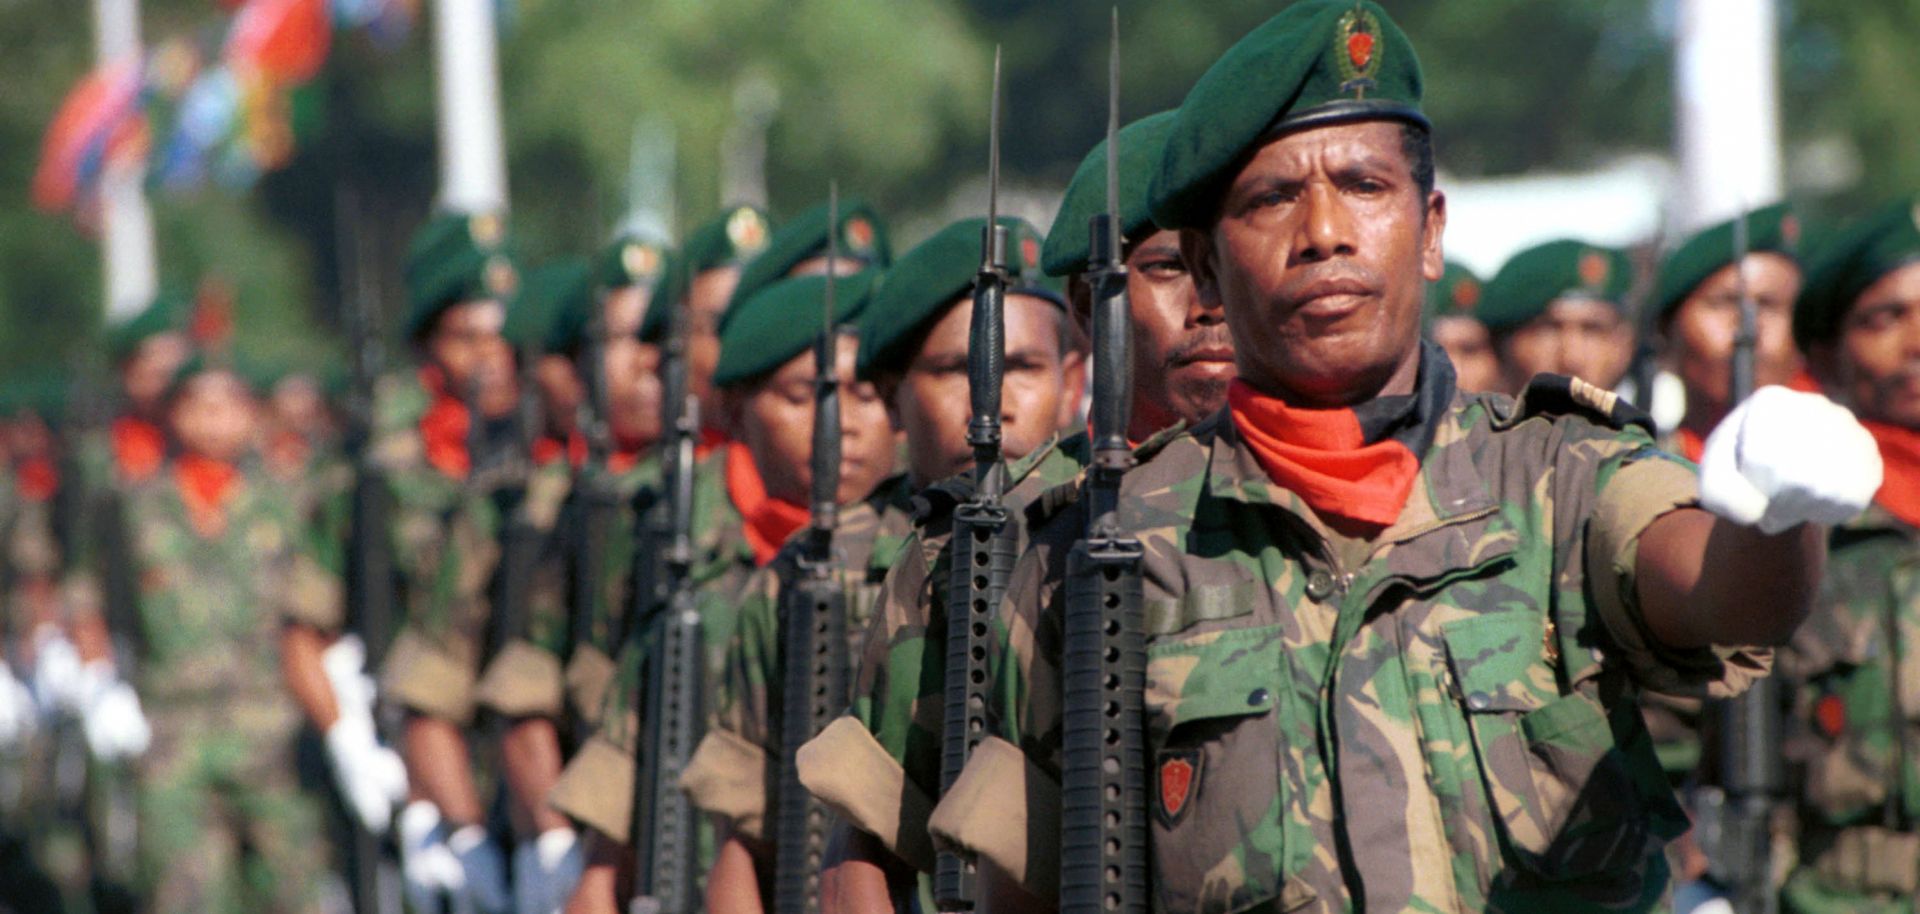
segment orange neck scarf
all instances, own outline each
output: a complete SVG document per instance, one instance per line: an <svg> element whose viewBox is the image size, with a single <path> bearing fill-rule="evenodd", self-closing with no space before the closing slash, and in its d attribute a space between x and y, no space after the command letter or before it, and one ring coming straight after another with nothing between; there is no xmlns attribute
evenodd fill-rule
<svg viewBox="0 0 1920 914"><path fill-rule="evenodd" d="M607 456L607 468L609 472L616 474L622 474L631 470L638 464L640 457L640 450L624 451L616 450Z"/></svg>
<svg viewBox="0 0 1920 914"><path fill-rule="evenodd" d="M1874 438L1879 446L1884 468L1883 484L1874 500L1890 513L1909 525L1920 528L1920 430L1863 420L1862 424Z"/></svg>
<svg viewBox="0 0 1920 914"><path fill-rule="evenodd" d="M214 535L224 528L226 504L236 489L240 476L239 471L229 463L198 455L189 454L180 457L175 466L175 480L191 521L198 530L207 535Z"/></svg>
<svg viewBox="0 0 1920 914"><path fill-rule="evenodd" d="M17 485L20 495L28 501L38 503L44 502L52 498L58 490L59 478L55 462L45 457L34 457L21 462L16 469Z"/></svg>
<svg viewBox="0 0 1920 914"><path fill-rule="evenodd" d="M807 506L774 498L767 493L763 480L746 446L735 443L727 445L726 462L726 478L728 491L735 506L743 516L745 536L753 552L756 565L763 566L770 562L787 539L809 520L809 510Z"/></svg>
<svg viewBox="0 0 1920 914"><path fill-rule="evenodd" d="M1704 452L1704 438L1694 431L1685 427L1675 429L1674 441L1678 448L1681 455L1697 465L1701 462Z"/></svg>
<svg viewBox="0 0 1920 914"><path fill-rule="evenodd" d="M570 466L578 468L584 465L587 458L587 445L583 436L576 432L571 434L564 446L560 440L551 436L542 436L533 443L532 456L535 463L541 466L548 465L561 456L564 450Z"/></svg>
<svg viewBox="0 0 1920 914"><path fill-rule="evenodd" d="M428 463L444 475L457 479L465 479L471 468L471 456L467 450L471 421L465 402L447 390L442 373L435 367L427 366L420 370L419 379L431 398L431 404L420 420L418 428L422 438Z"/></svg>
<svg viewBox="0 0 1920 914"><path fill-rule="evenodd" d="M696 459L703 459L715 449L730 443L730 438L725 432L709 427L702 427L695 445L695 453Z"/></svg>
<svg viewBox="0 0 1920 914"><path fill-rule="evenodd" d="M111 424L110 433L115 460L122 477L129 482L143 481L158 471L164 461L166 449L165 436L156 425L131 415L118 417Z"/></svg>
<svg viewBox="0 0 1920 914"><path fill-rule="evenodd" d="M1294 492L1316 512L1384 528L1399 517L1419 475L1422 457L1432 442L1435 424L1453 397L1453 377L1449 360L1428 343L1424 346L1414 395L1380 397L1354 408L1312 409L1294 407L1259 392L1238 378L1229 385L1228 408L1236 429L1272 482Z"/></svg>

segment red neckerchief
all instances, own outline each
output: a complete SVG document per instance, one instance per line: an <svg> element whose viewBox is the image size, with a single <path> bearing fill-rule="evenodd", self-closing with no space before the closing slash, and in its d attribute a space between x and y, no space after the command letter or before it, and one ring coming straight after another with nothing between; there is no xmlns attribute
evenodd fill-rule
<svg viewBox="0 0 1920 914"><path fill-rule="evenodd" d="M1674 441L1678 448L1681 456L1698 465L1702 460L1704 453L1705 439L1694 430L1684 427L1675 429Z"/></svg>
<svg viewBox="0 0 1920 914"><path fill-rule="evenodd" d="M731 439L725 432L709 427L702 427L695 448L695 454L696 460L703 459L715 449L729 443Z"/></svg>
<svg viewBox="0 0 1920 914"><path fill-rule="evenodd" d="M1911 526L1920 527L1920 430L1863 420L1861 424L1868 430L1879 446L1884 468L1883 484L1874 500L1893 515Z"/></svg>
<svg viewBox="0 0 1920 914"><path fill-rule="evenodd" d="M156 425L131 415L116 418L111 424L110 435L115 462L123 479L132 482L144 481L158 471L164 461L166 449L165 436Z"/></svg>
<svg viewBox="0 0 1920 914"><path fill-rule="evenodd" d="M190 519L199 531L207 535L215 535L224 528L226 503L235 491L240 478L239 471L229 463L189 453L180 457L175 464L175 479Z"/></svg>
<svg viewBox="0 0 1920 914"><path fill-rule="evenodd" d="M284 429L271 436L263 450L269 466L278 477L285 479L295 478L306 465L311 449L311 444L305 436L291 429Z"/></svg>
<svg viewBox="0 0 1920 914"><path fill-rule="evenodd" d="M546 466L561 456L563 448L559 439L551 436L543 436L533 443L532 456L536 465ZM576 432L569 435L564 449L570 465L576 468L583 467L587 457L587 445L583 436Z"/></svg>
<svg viewBox="0 0 1920 914"><path fill-rule="evenodd" d="M1414 393L1407 395L1382 396L1348 409L1309 409L1293 407L1236 379L1228 388L1228 408L1236 429L1272 482L1297 494L1314 512L1384 528L1397 520L1418 478L1422 457L1431 446L1439 421L1453 400L1455 385L1451 362L1437 346L1423 342Z"/></svg>
<svg viewBox="0 0 1920 914"><path fill-rule="evenodd" d="M637 450L629 451L620 451L616 450L608 455L606 463L608 471L615 474L623 474L634 468L639 461L641 452Z"/></svg>
<svg viewBox="0 0 1920 914"><path fill-rule="evenodd" d="M59 478L57 467L51 459L44 457L34 457L21 462L16 469L17 490L25 500L41 504L52 498L58 490Z"/></svg>
<svg viewBox="0 0 1920 914"><path fill-rule="evenodd" d="M418 428L422 438L428 463L444 475L457 479L465 479L471 468L471 458L467 447L471 421L466 406L459 397L447 391L443 375L435 366L420 368L419 379L431 398L431 404L420 420Z"/></svg>
<svg viewBox="0 0 1920 914"><path fill-rule="evenodd" d="M727 487L733 503L743 516L746 538L753 552L756 566L764 566L770 561L789 537L809 520L809 510L807 506L774 498L767 493L763 479L746 447L737 443L727 445L726 464Z"/></svg>

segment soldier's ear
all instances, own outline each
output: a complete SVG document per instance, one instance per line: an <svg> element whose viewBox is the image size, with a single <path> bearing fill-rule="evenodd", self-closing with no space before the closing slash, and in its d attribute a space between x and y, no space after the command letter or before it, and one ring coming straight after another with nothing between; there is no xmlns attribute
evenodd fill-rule
<svg viewBox="0 0 1920 914"><path fill-rule="evenodd" d="M1211 232L1192 229L1180 229L1179 234L1179 243L1182 259L1196 289L1203 300L1217 300L1217 283L1215 253Z"/></svg>
<svg viewBox="0 0 1920 914"><path fill-rule="evenodd" d="M1429 193L1424 214L1422 240L1423 244L1422 261L1423 274L1429 283L1441 281L1445 271L1443 238L1447 217L1446 197L1442 191L1435 190Z"/></svg>

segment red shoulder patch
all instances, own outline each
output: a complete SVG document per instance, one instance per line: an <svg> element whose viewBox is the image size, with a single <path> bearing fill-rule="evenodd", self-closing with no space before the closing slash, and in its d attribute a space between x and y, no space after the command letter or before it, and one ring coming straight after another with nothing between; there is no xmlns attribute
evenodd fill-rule
<svg viewBox="0 0 1920 914"><path fill-rule="evenodd" d="M1198 786L1202 757L1197 749L1175 752L1162 752L1158 773L1159 801L1157 811L1164 825L1170 828L1177 822L1188 807L1189 802Z"/></svg>

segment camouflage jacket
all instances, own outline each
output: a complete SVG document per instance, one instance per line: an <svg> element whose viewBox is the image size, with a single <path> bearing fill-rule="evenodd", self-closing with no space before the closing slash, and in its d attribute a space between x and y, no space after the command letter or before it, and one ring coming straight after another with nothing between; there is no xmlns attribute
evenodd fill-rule
<svg viewBox="0 0 1920 914"><path fill-rule="evenodd" d="M548 800L555 808L617 840L625 841L630 827L634 753L640 727L637 706L649 644L645 625L631 624L615 658L613 674L602 703L598 726L567 766ZM745 539L743 520L726 489L726 447L713 451L696 466L693 505L693 531L696 559L689 584L694 590L706 663L704 681L705 695L715 694L727 646L736 628L741 592L755 568L752 548ZM640 503L646 503L659 494L643 492Z"/></svg>
<svg viewBox="0 0 1920 914"><path fill-rule="evenodd" d="M802 782L848 822L880 838L898 856L926 872L933 870L933 856L925 825L941 786L940 749L943 729L945 638L953 509L972 493L970 472L929 487L914 497L914 531L884 581L863 642L848 714L824 730L801 758ZM1026 509L1048 492L1076 477L1088 461L1089 447L1085 434L1050 441L1009 466L1005 504L1014 523L1018 548L1027 545Z"/></svg>
<svg viewBox="0 0 1920 914"><path fill-rule="evenodd" d="M1920 820L1920 532L1875 505L1857 519L1833 530L1827 568L1815 610L1779 659L1792 701L1788 731L1788 757L1797 764L1802 876L1815 878L1831 891L1914 893L1916 867L1920 867L1920 842L1912 838ZM1856 840L1871 840L1876 832L1906 832L1905 851L1855 846ZM1865 866L1868 858L1898 857L1899 873L1876 874Z"/></svg>
<svg viewBox="0 0 1920 914"><path fill-rule="evenodd" d="M1144 542L1148 777L1156 909L1229 913L1269 904L1280 910L1643 910L1659 903L1668 877L1660 848L1687 824L1656 762L1634 699L1638 687L1697 694L1733 694L1767 666L1766 652L1726 649L1672 652L1654 645L1638 616L1633 583L1638 534L1657 517L1696 501L1694 474L1636 427L1623 427L1611 394L1553 378L1518 403L1502 395L1456 395L1440 415L1411 496L1394 524L1367 540L1333 536L1295 494L1272 484L1224 412L1169 444L1125 479L1120 522ZM1043 899L1058 891L1062 575L1078 524L1051 525L1019 562L994 654L994 729L932 819L937 837L991 858Z"/></svg>
<svg viewBox="0 0 1920 914"><path fill-rule="evenodd" d="M709 701L708 730L681 782L696 806L727 821L735 831L754 838L763 837L763 819L776 803L773 794L781 756L782 714L786 664L783 652L783 593L800 574L799 561L807 530L803 527L768 565L756 571L743 590L738 626L727 651L719 688ZM905 546L911 527L911 493L904 476L884 481L868 498L842 512L833 545L842 563L838 577L846 597L848 664L858 658L884 578Z"/></svg>

